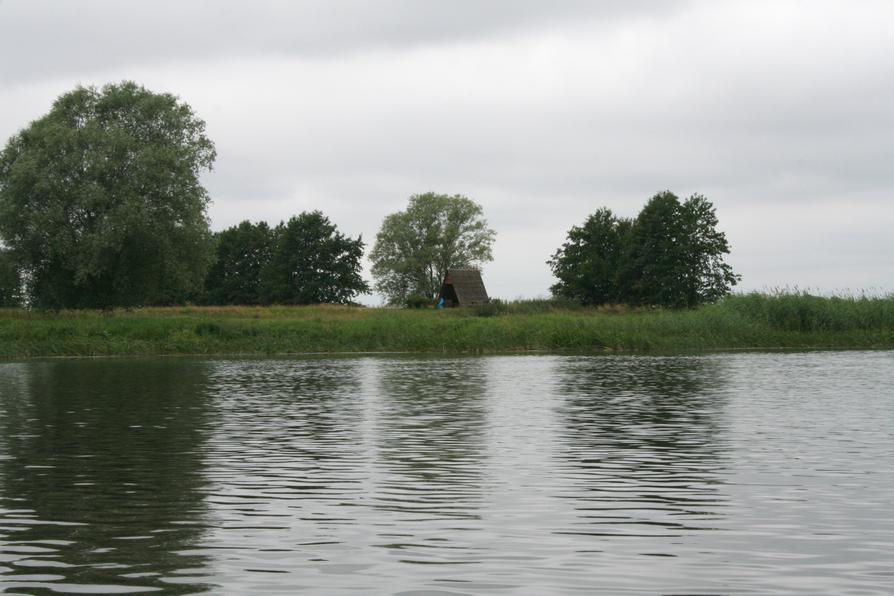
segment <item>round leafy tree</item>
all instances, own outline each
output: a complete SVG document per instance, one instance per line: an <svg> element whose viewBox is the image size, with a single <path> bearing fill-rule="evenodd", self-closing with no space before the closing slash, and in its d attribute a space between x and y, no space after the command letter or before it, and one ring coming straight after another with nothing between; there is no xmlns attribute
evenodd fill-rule
<svg viewBox="0 0 894 596"><path fill-rule="evenodd" d="M359 294L368 293L369 287L361 275L361 261L365 245L361 238L353 239L342 234L332 222L319 211L302 213L279 225L274 231L275 240L269 260L261 272L259 291L262 303L289 304L313 304L322 303L349 304Z"/></svg>
<svg viewBox="0 0 894 596"><path fill-rule="evenodd" d="M601 208L587 218L582 226L573 226L567 236L567 240L548 262L559 281L550 288L554 295L587 305L597 305L621 302L622 298L618 272L621 264L623 241L629 230L632 221L618 218L607 208Z"/></svg>
<svg viewBox="0 0 894 596"><path fill-rule="evenodd" d="M376 290L382 294L390 304L404 304L410 296L418 295L431 298L437 295L447 269L473 267L492 259L492 248L495 232L488 227L481 206L461 194L452 196L432 193L411 196L407 209L387 216L383 222L370 255Z"/></svg>
<svg viewBox="0 0 894 596"><path fill-rule="evenodd" d="M212 256L212 242L206 214L209 197L198 179L201 172L211 167L216 154L212 143L205 135L205 125L186 104L171 95L152 92L130 81L102 87L80 87L57 98L50 112L11 138L0 156L0 233L27 282L30 304L41 307L102 307L173 303L200 288Z"/></svg>
<svg viewBox="0 0 894 596"><path fill-rule="evenodd" d="M717 230L718 220L713 206L704 196L696 194L681 202L672 192L666 191L657 194L644 206L631 227L622 261L621 284L627 288L629 302L678 308L690 308L715 301L727 294L740 279L722 257L731 251L724 233Z"/></svg>

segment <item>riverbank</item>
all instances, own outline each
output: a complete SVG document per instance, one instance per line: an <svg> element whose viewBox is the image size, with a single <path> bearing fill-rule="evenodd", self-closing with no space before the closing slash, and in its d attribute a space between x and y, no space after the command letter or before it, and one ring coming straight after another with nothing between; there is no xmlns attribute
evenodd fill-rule
<svg viewBox="0 0 894 596"><path fill-rule="evenodd" d="M802 295L768 296L754 294L732 296L719 303L688 311L572 308L545 301L531 301L443 311L331 306L279 307L179 307L102 311L33 312L17 310L0 310L0 358L127 355L212 354L267 355L330 352L474 352L547 351L604 352L703 351L733 349L824 348L894 348L894 298L825 298Z"/></svg>

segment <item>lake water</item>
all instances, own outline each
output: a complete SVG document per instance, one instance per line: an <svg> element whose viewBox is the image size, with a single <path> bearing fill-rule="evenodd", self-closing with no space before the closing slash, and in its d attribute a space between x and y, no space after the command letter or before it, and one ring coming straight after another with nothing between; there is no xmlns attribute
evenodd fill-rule
<svg viewBox="0 0 894 596"><path fill-rule="evenodd" d="M286 359L139 359L0 362L0 592L29 594L141 592L239 594L716 594L889 594L894 592L894 352L817 352L676 357L621 356L365 357Z"/></svg>

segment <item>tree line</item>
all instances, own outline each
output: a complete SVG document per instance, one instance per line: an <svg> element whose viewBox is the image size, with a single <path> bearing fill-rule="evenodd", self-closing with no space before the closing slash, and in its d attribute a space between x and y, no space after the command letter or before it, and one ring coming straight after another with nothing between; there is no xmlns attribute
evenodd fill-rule
<svg viewBox="0 0 894 596"><path fill-rule="evenodd" d="M361 237L347 237L320 211L303 212L275 226L247 221L213 234L206 214L210 198L198 179L201 173L211 169L217 152L205 133L205 123L173 95L155 93L128 81L101 87L80 87L57 98L49 112L12 137L0 155L0 306L27 305L40 308L99 308L176 304L188 301L209 304L348 304L371 289L361 274L365 245ZM588 304L615 302L682 307L713 301L729 291L738 278L722 258L730 250L708 199L697 194L682 202L669 191L654 196L635 219L620 218L602 208L568 232L567 240L548 262L558 282L550 289L555 296ZM495 233L486 223L481 206L465 196L428 193L411 196L406 209L385 217L370 253L375 290L394 306L435 297L448 268L478 267L491 260Z"/></svg>
<svg viewBox="0 0 894 596"><path fill-rule="evenodd" d="M357 294L369 292L369 287L360 274L364 245L361 239L352 239L344 235L319 211L302 213L273 228L262 222L255 224L247 221L216 234L216 258L207 275L203 292L198 301L206 303L227 305L349 303Z"/></svg>

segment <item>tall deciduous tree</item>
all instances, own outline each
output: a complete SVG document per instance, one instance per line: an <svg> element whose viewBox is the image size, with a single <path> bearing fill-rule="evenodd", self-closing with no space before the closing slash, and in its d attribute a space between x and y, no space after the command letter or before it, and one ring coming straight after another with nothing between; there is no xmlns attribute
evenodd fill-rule
<svg viewBox="0 0 894 596"><path fill-rule="evenodd" d="M247 220L215 235L216 246L215 250L216 258L206 277L204 301L210 304L229 304L252 305L260 303L260 288L263 270L269 265L273 253L275 237L274 231L264 222L253 224Z"/></svg>
<svg viewBox="0 0 894 596"><path fill-rule="evenodd" d="M589 217L582 228L572 227L567 240L548 263L559 280L551 289L555 295L571 298L586 304L609 302L623 302L639 305L655 305L676 308L691 307L715 301L727 293L740 279L722 259L730 250L725 234L716 229L718 222L714 207L704 196L694 195L682 203L673 193L666 191L654 196L644 207L635 220L618 220L606 209L601 209Z"/></svg>
<svg viewBox="0 0 894 596"><path fill-rule="evenodd" d="M369 292L369 286L361 277L361 262L364 246L361 238L354 240L337 231L336 226L319 211L303 212L275 229L275 245L269 262L262 272L260 292L262 301L266 303L289 304L307 304L326 303L345 304L351 302L356 295Z"/></svg>
<svg viewBox="0 0 894 596"><path fill-rule="evenodd" d="M729 292L739 279L722 257L729 252L729 246L724 233L716 229L718 222L714 207L704 196L696 194L681 203L673 193L666 191L654 196L644 207L635 221L625 248L623 278L628 288L630 301L634 303L684 308L715 301Z"/></svg>
<svg viewBox="0 0 894 596"><path fill-rule="evenodd" d="M617 218L608 208L603 208L590 215L581 227L574 226L568 233L567 240L548 262L559 281L550 288L555 295L588 305L595 305L620 302L623 294L619 277L624 240L632 224L631 220Z"/></svg>
<svg viewBox="0 0 894 596"><path fill-rule="evenodd" d="M430 192L411 196L407 209L387 216L383 222L370 255L376 290L391 304L402 304L411 294L434 297L448 268L460 268L475 267L492 260L492 247L496 233L488 227L481 207L469 198L459 195L449 196Z"/></svg>
<svg viewBox="0 0 894 596"><path fill-rule="evenodd" d="M212 242L206 214L209 197L199 181L199 173L211 167L216 154L212 143L205 135L205 123L195 116L191 108L170 94L156 94L130 81L101 88L80 87L59 97L48 113L11 138L0 156L0 232L28 281L31 303L44 307L98 307L172 303L200 287L211 259Z"/></svg>

